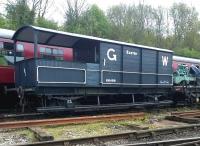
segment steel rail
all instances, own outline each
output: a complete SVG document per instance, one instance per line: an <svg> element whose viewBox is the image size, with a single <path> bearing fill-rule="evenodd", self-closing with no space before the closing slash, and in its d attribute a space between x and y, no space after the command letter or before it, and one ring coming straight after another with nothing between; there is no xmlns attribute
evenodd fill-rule
<svg viewBox="0 0 200 146"><path fill-rule="evenodd" d="M119 114L106 115L92 116L77 117L73 118L59 118L51 119L33 120L22 121L6 122L0 122L0 128L22 128L34 126L38 126L55 125L73 124L76 123L87 123L100 121L117 120L129 119L144 118L145 114L142 112L138 113L135 113Z"/></svg>
<svg viewBox="0 0 200 146"><path fill-rule="evenodd" d="M184 117L182 116L186 117L199 116L200 116L200 110L193 110L193 111L179 112L172 112L171 115L174 116L179 116Z"/></svg>
<svg viewBox="0 0 200 146"><path fill-rule="evenodd" d="M171 116L166 116L165 118L169 120L188 123L192 124L199 123L200 123L200 110L192 110L194 111L179 112L173 112L172 111Z"/></svg>
<svg viewBox="0 0 200 146"><path fill-rule="evenodd" d="M3 121L15 119L21 119L30 118L30 119L38 117L45 116L45 114L43 113L24 113L20 114L22 113L18 114L12 114L8 113L10 114L0 114L0 121Z"/></svg>
<svg viewBox="0 0 200 146"><path fill-rule="evenodd" d="M200 112L200 110L193 110L189 111L185 111L175 112L171 112L171 115L178 115L191 113L195 113Z"/></svg>
<svg viewBox="0 0 200 146"><path fill-rule="evenodd" d="M198 142L199 144L200 140L200 137L195 137L191 138L185 138L175 139L169 140L157 141L142 143L129 144L117 145L118 146L195 146L193 145L187 145L189 144L193 144Z"/></svg>
<svg viewBox="0 0 200 146"><path fill-rule="evenodd" d="M185 143L170 145L173 146L199 146L200 144L200 140L196 140L198 141L186 142Z"/></svg>

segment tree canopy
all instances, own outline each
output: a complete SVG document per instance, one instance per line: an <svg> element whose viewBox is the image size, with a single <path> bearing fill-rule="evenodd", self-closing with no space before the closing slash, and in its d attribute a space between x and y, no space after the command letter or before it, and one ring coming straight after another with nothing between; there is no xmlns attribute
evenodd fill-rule
<svg viewBox="0 0 200 146"><path fill-rule="evenodd" d="M26 24L36 25L42 27L61 30L71 32L78 33L100 37L134 43L164 48L174 50L175 54L189 57L200 58L200 24L199 15L196 9L183 3L175 3L168 9L160 7L157 8L141 3L137 5L134 4L130 5L119 4L111 7L105 11L101 10L97 5L88 5L86 0L66 0L66 6L62 6L65 13L63 17L65 23L57 25L58 23L45 17L48 10L53 4L53 0L9 0L5 6L5 13L0 15L0 28L16 29Z"/></svg>
<svg viewBox="0 0 200 146"><path fill-rule="evenodd" d="M81 14L78 19L79 19L78 27L70 26L74 24L72 21L72 23L68 23L66 26L66 28L73 28L74 32L82 33L83 34L95 36L100 37L108 37L110 30L110 25L107 19L107 18L104 13L98 6L94 5L92 5L92 6Z"/></svg>
<svg viewBox="0 0 200 146"><path fill-rule="evenodd" d="M23 25L33 24L34 22L35 15L34 11L31 11L28 5L26 0L16 0L16 2L11 2L6 5L6 13L7 11L6 17L8 21L7 25L12 29L16 29Z"/></svg>

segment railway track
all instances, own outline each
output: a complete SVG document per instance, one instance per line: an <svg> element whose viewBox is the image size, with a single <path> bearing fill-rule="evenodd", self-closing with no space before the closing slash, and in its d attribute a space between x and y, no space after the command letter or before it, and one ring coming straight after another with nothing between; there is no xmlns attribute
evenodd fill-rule
<svg viewBox="0 0 200 146"><path fill-rule="evenodd" d="M21 114L14 113L16 114L12 113L14 114L0 114L0 122L8 121L24 119L35 119L40 118L46 115L43 113L19 113Z"/></svg>
<svg viewBox="0 0 200 146"><path fill-rule="evenodd" d="M192 110L194 111L180 112L173 112L172 111L171 116L167 116L166 119L175 121L188 123L192 124L196 124L200 123L200 110Z"/></svg>
<svg viewBox="0 0 200 146"><path fill-rule="evenodd" d="M101 121L116 120L133 119L140 118L144 118L145 114L142 112L138 113L135 113L119 114L106 115L92 116L77 117L73 118L59 118L51 119L33 120L20 121L6 122L1 122L0 124L0 128L22 128L34 126L38 126L55 125L71 124L78 123L85 123Z"/></svg>
<svg viewBox="0 0 200 146"><path fill-rule="evenodd" d="M198 132L200 129L200 125L187 125L189 126L185 126L170 128L161 129L149 130L135 131L110 135L98 136L81 138L71 139L56 141L40 142L29 144L21 144L16 146L70 146L75 146L73 145L86 146L91 145L91 146L95 145L104 146L112 145L135 146L173 146L182 146L182 145L179 144L184 144L183 146L189 146L191 145L185 145L192 142L195 143L199 143L200 139L200 134L196 137L192 135L188 136L185 132L192 134L194 134L194 132ZM181 133L184 133L184 134L185 135L181 135Z"/></svg>
<svg viewBox="0 0 200 146"><path fill-rule="evenodd" d="M123 110L118 110L100 111L90 111L86 112L82 111L72 112L68 112L52 113L36 112L18 113L1 113L0 116L0 123L3 122L20 121L29 120L33 120L38 119L36 120L59 118L67 118L91 116L107 115L118 114L134 113L137 112L147 112L143 109L132 109L126 110L128 109L121 109Z"/></svg>
<svg viewBox="0 0 200 146"><path fill-rule="evenodd" d="M170 140L156 141L144 143L128 144L123 145L124 146L197 146L194 144L200 144L199 138L200 138L200 137L193 137L195 138L188 138L178 139ZM118 145L118 146L122 146L122 145Z"/></svg>
<svg viewBox="0 0 200 146"><path fill-rule="evenodd" d="M191 111L177 112L172 112L171 115L174 116L188 116L188 117L192 116L196 116L200 115L200 110L193 110Z"/></svg>
<svg viewBox="0 0 200 146"><path fill-rule="evenodd" d="M48 113L38 112L20 113L13 113L15 112L9 113L1 113L0 116L0 122L5 122L25 120L42 119L59 118L79 117L88 116L104 115L117 114L123 114L129 112L129 113L134 112L145 112L150 113L153 111L157 113L159 111L164 109L166 108L159 107L158 108L154 108L150 110L148 109L143 108L129 109L113 110L96 112L94 111L86 112L80 111L71 113L69 112L62 112L58 114L59 113ZM169 110L172 111L176 110L176 108L169 108L168 111L169 113ZM194 111L199 111L200 113L200 110L196 110ZM176 114L180 113L181 112L177 112L178 113ZM177 113L175 112L173 112L173 113ZM178 106L181 107L183 106Z"/></svg>
<svg viewBox="0 0 200 146"><path fill-rule="evenodd" d="M196 140L198 141L187 142L179 144L175 144L172 146L199 146L200 144L200 140Z"/></svg>

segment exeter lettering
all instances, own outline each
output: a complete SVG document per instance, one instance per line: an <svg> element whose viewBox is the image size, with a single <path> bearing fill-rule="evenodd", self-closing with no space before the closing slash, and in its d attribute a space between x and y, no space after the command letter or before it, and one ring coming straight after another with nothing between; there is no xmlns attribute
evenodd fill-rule
<svg viewBox="0 0 200 146"><path fill-rule="evenodd" d="M139 54L137 52L126 50L126 54L128 55L132 55L137 56Z"/></svg>

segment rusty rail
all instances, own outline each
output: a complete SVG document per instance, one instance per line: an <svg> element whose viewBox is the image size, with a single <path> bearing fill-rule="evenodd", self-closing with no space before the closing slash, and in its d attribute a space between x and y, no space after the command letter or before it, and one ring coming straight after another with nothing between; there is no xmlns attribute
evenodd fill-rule
<svg viewBox="0 0 200 146"><path fill-rule="evenodd" d="M0 128L22 128L34 126L38 126L55 125L62 125L69 124L82 123L86 123L102 121L115 120L132 119L140 118L144 118L145 114L142 112L138 113L135 113L119 114L106 115L92 116L88 116L72 118L60 118L52 119L34 120L21 121L9 122L1 122L0 124Z"/></svg>
<svg viewBox="0 0 200 146"><path fill-rule="evenodd" d="M193 111L179 112L172 112L171 115L174 116L179 116L182 117L180 116L189 117L200 116L200 110L191 110Z"/></svg>
<svg viewBox="0 0 200 146"><path fill-rule="evenodd" d="M171 116L167 116L166 119L174 121L189 123L191 124L200 123L200 110L192 110L194 111L179 112L173 112L172 111Z"/></svg>
<svg viewBox="0 0 200 146"><path fill-rule="evenodd" d="M192 110L194 111L179 112L173 112L172 111L171 116L168 116L164 117L168 120L170 120L174 121L187 123L192 124L199 124L200 122L200 110Z"/></svg>

